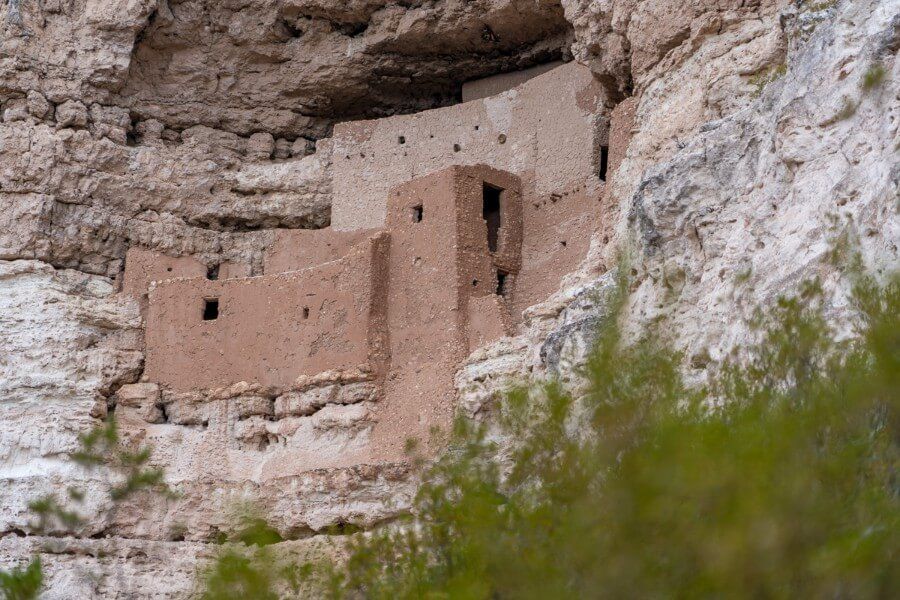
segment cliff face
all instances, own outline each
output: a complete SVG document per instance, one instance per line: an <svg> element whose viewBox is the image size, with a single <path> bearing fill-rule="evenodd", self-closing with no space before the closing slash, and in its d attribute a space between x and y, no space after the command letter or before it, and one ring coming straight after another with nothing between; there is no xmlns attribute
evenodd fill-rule
<svg viewBox="0 0 900 600"><path fill-rule="evenodd" d="M241 2L152 0L7 0L0 8L0 375L0 563L10 565L39 552L48 570L50 597L182 597L191 591L195 569L214 551L213 538L228 522L224 510L232 500L254 498L299 553L317 553L327 526L344 523L372 526L402 513L415 486L402 462L306 471L256 485L209 476L186 484L177 520L162 500L108 510L101 476L84 472L67 460L81 433L104 418L143 373L144 325L138 301L119 291L126 252L136 246L210 265L247 264L250 275L262 273L264 257L282 230L326 226L332 202L332 125L340 121L413 112L456 103L465 80L571 57L589 67L602 85L615 131L625 131L622 155L612 157L606 187L593 189L601 212L587 258L566 277L558 293L526 310L517 334L475 351L457 373L458 407L472 418L485 418L507 379L554 374L568 378L588 347L619 253L628 253L634 282L627 320L632 331L661 320L686 355L684 368L698 382L749 338L749 312L814 275L823 279L832 317L839 321L846 306L846 282L827 259L834 239L844 230L856 237L867 267L878 274L897 267L900 123L900 4L895 0L780 1L772 0L503 0L403 2L388 0L246 0ZM87 524L51 537L30 534L27 502L43 493L73 485L88 489ZM321 425L336 450L350 441L337 418ZM206 400L252 396L252 390L218 391ZM157 443L160 457L173 450Z"/></svg>

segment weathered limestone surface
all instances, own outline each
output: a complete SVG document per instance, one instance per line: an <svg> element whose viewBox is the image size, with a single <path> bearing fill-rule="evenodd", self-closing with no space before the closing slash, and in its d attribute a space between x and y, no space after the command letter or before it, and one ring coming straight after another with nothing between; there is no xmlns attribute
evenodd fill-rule
<svg viewBox="0 0 900 600"><path fill-rule="evenodd" d="M202 566L214 556L218 548L216 544L189 542L152 542L123 538L85 540L72 538L26 537L8 536L0 539L0 552L4 555L41 555L47 590L41 597L50 600L68 600L72 598L111 598L123 600L136 597L158 599L177 597L188 597L199 589L198 582L202 572ZM275 546L279 556L302 563L340 552L339 545L321 537L315 537L294 541L282 542Z"/></svg>
<svg viewBox="0 0 900 600"><path fill-rule="evenodd" d="M31 117L18 121L0 123L0 201L4 207L0 223L19 223L0 232L0 258L36 258L61 267L70 267L97 274L115 276L121 271L127 247L139 245L175 254L199 254L211 262L222 260L262 264L261 247L270 239L265 230L277 227L312 227L327 224L330 201L329 152L294 158L258 161L248 157L250 142L236 135L199 126L182 131L177 142L164 140L150 131L138 135L133 145L126 142L132 128L125 110L125 127L115 126L117 133L99 128L102 123L90 120L81 128Z"/></svg>
<svg viewBox="0 0 900 600"><path fill-rule="evenodd" d="M822 277L836 321L846 308L846 284L825 258L837 225L857 235L866 264L878 274L898 267L900 4L897 0L788 1L784 0L502 0L407 2L388 0L250 0L243 2L152 0L21 0L0 4L0 566L19 564L40 553L49 574L48 597L179 598L190 596L197 570L214 551L209 542L229 526L228 508L252 499L283 534L299 539L346 523L370 527L405 510L415 489L406 464L390 463L308 471L279 461L279 447L293 445L337 459L364 436L373 400L359 381L316 381L288 390L238 388L177 397L143 383L143 324L138 301L116 291L126 252L133 245L198 259L210 267L226 260L262 274L264 253L284 229L322 227L330 218L332 184L330 128L338 120L384 116L451 104L464 80L572 56L593 70L613 100L629 99L635 114L628 151L606 185L603 215L587 262L574 269L557 295L527 310L518 333L473 353L456 375L459 408L472 418L487 418L508 380L557 374L573 384L572 367L582 362L611 286L618 252L628 250L635 285L626 318L632 330L662 318L686 354L685 368L697 381L750 338L743 319L755 305L790 291L804 277ZM107 482L67 461L81 432L100 421L110 406L125 424L132 418L167 463L178 500L141 499L112 511L102 495ZM43 493L73 485L88 489L87 523L68 537L33 536L26 502ZM861 79L877 64L884 68L883 82L864 90ZM212 451L228 443L228 457Z"/></svg>

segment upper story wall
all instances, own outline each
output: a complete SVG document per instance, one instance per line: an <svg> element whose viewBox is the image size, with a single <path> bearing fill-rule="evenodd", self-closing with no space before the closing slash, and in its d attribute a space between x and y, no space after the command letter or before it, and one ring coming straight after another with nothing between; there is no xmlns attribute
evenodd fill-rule
<svg viewBox="0 0 900 600"><path fill-rule="evenodd" d="M179 279L159 282L150 290L146 334L146 378L175 390L208 389L245 381L271 386L289 386L301 375L312 375L331 369L348 369L367 364L377 371L383 357L386 334L384 321L386 264L389 243L387 234L378 234L357 245L343 258L301 271L255 277L212 281L205 278ZM217 303L214 314L203 314L212 301Z"/></svg>
<svg viewBox="0 0 900 600"><path fill-rule="evenodd" d="M576 63L569 63L534 78L514 89L495 96L440 109L372 121L355 121L336 125L334 133L332 227L337 230L376 228L384 225L389 189L418 177L455 165L472 165L482 163L516 174L523 179L523 195L541 195L573 187L596 174L599 163L599 148L609 134L602 125L603 90L587 68Z"/></svg>
<svg viewBox="0 0 900 600"><path fill-rule="evenodd" d="M557 61L522 70L499 74L466 82L462 86L462 102L467 102L493 96L512 89L539 75L563 65L562 61Z"/></svg>

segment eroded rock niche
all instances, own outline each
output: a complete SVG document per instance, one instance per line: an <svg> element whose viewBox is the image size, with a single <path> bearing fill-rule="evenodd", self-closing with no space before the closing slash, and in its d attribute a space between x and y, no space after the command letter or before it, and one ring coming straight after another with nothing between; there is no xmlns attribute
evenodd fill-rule
<svg viewBox="0 0 900 600"><path fill-rule="evenodd" d="M427 440L432 427L448 428L456 407L455 375L462 361L476 349L516 332L524 309L550 296L573 266L583 261L600 218L604 182L600 180L601 157L608 155L611 136L603 91L586 68L573 63L521 75L523 84L508 76L475 84L474 89L513 88L454 106L383 119L342 123L316 153L330 152L331 227L314 230L280 230L264 249L260 266L235 260L217 263L213 270L198 257L176 257L133 245L126 257L122 291L137 300L145 320L145 366L140 383L123 386L113 399L118 417L132 435L167 450L166 470L172 478L200 491L209 478L279 487L285 479L323 470L347 470L349 478L360 467L403 463L406 439ZM185 523L189 539L209 539L208 523ZM177 522L182 509L173 504L160 519ZM352 511L340 517L347 523L360 519ZM281 527L299 517L285 513Z"/></svg>

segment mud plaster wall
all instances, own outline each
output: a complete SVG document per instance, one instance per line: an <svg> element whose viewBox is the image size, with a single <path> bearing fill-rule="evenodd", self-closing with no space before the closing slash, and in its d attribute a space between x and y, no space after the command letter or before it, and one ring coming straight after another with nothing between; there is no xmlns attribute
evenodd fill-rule
<svg viewBox="0 0 900 600"><path fill-rule="evenodd" d="M312 375L329 369L350 368L368 363L381 332L372 330L372 317L378 297L376 274L381 272L377 262L385 260L387 242L383 236L376 236L357 246L345 258L301 271L250 278L213 281L202 278L172 280L158 283L150 290L146 337L146 378L176 390L211 388L241 381L252 381L263 385L288 386L300 375ZM204 301L213 298L218 299L218 317L214 320L203 320Z"/></svg>
<svg viewBox="0 0 900 600"><path fill-rule="evenodd" d="M523 310L544 300L559 288L561 278L572 271L584 258L588 252L600 202L598 192L582 185L557 193L531 196L523 202L524 224L525 234L523 240L521 271L515 282L515 288L512 297L511 313L515 321L519 319Z"/></svg>
<svg viewBox="0 0 900 600"><path fill-rule="evenodd" d="M468 328L468 298L491 295L492 258L487 249L486 228L481 218L483 181L488 181L517 195L519 183L515 177L484 167L453 168L404 184L391 192L387 219L391 237L388 318L391 352L390 372L385 382L385 401L379 408L380 418L372 434L379 455L400 456L406 438L426 439L432 425L449 426L454 406L454 375L459 363L469 352ZM515 209L508 209L509 226L499 248L517 248ZM419 222L412 216L415 207L422 207L422 218ZM502 331L503 325L498 316L492 329ZM471 284L479 279L478 287Z"/></svg>
<svg viewBox="0 0 900 600"><path fill-rule="evenodd" d="M467 82L462 85L462 102L467 102L493 96L512 89L535 77L562 65L560 60L526 69L500 74Z"/></svg>
<svg viewBox="0 0 900 600"><path fill-rule="evenodd" d="M316 230L278 229L275 234L275 240L264 256L264 273L271 274L300 270L339 259L347 253L351 247L360 242L375 232L371 230L361 230L349 232L337 232L330 228Z"/></svg>
<svg viewBox="0 0 900 600"><path fill-rule="evenodd" d="M178 278L187 278L204 277L208 274L206 266L198 260L192 257L173 257L149 250L137 247L132 247L127 251L122 287L123 292L138 299L142 314L146 315L148 306L148 291L152 282Z"/></svg>
<svg viewBox="0 0 900 600"><path fill-rule="evenodd" d="M589 180L598 182L595 174L600 142L606 136L603 109L605 102L603 90L587 68L575 63L569 63L534 78L514 89L495 96L450 107L372 121L356 121L336 125L334 133L332 226L338 231L379 227L384 224L388 194L391 188L421 176L455 165L485 164L516 174L523 179L523 196L548 194L571 188Z"/></svg>

